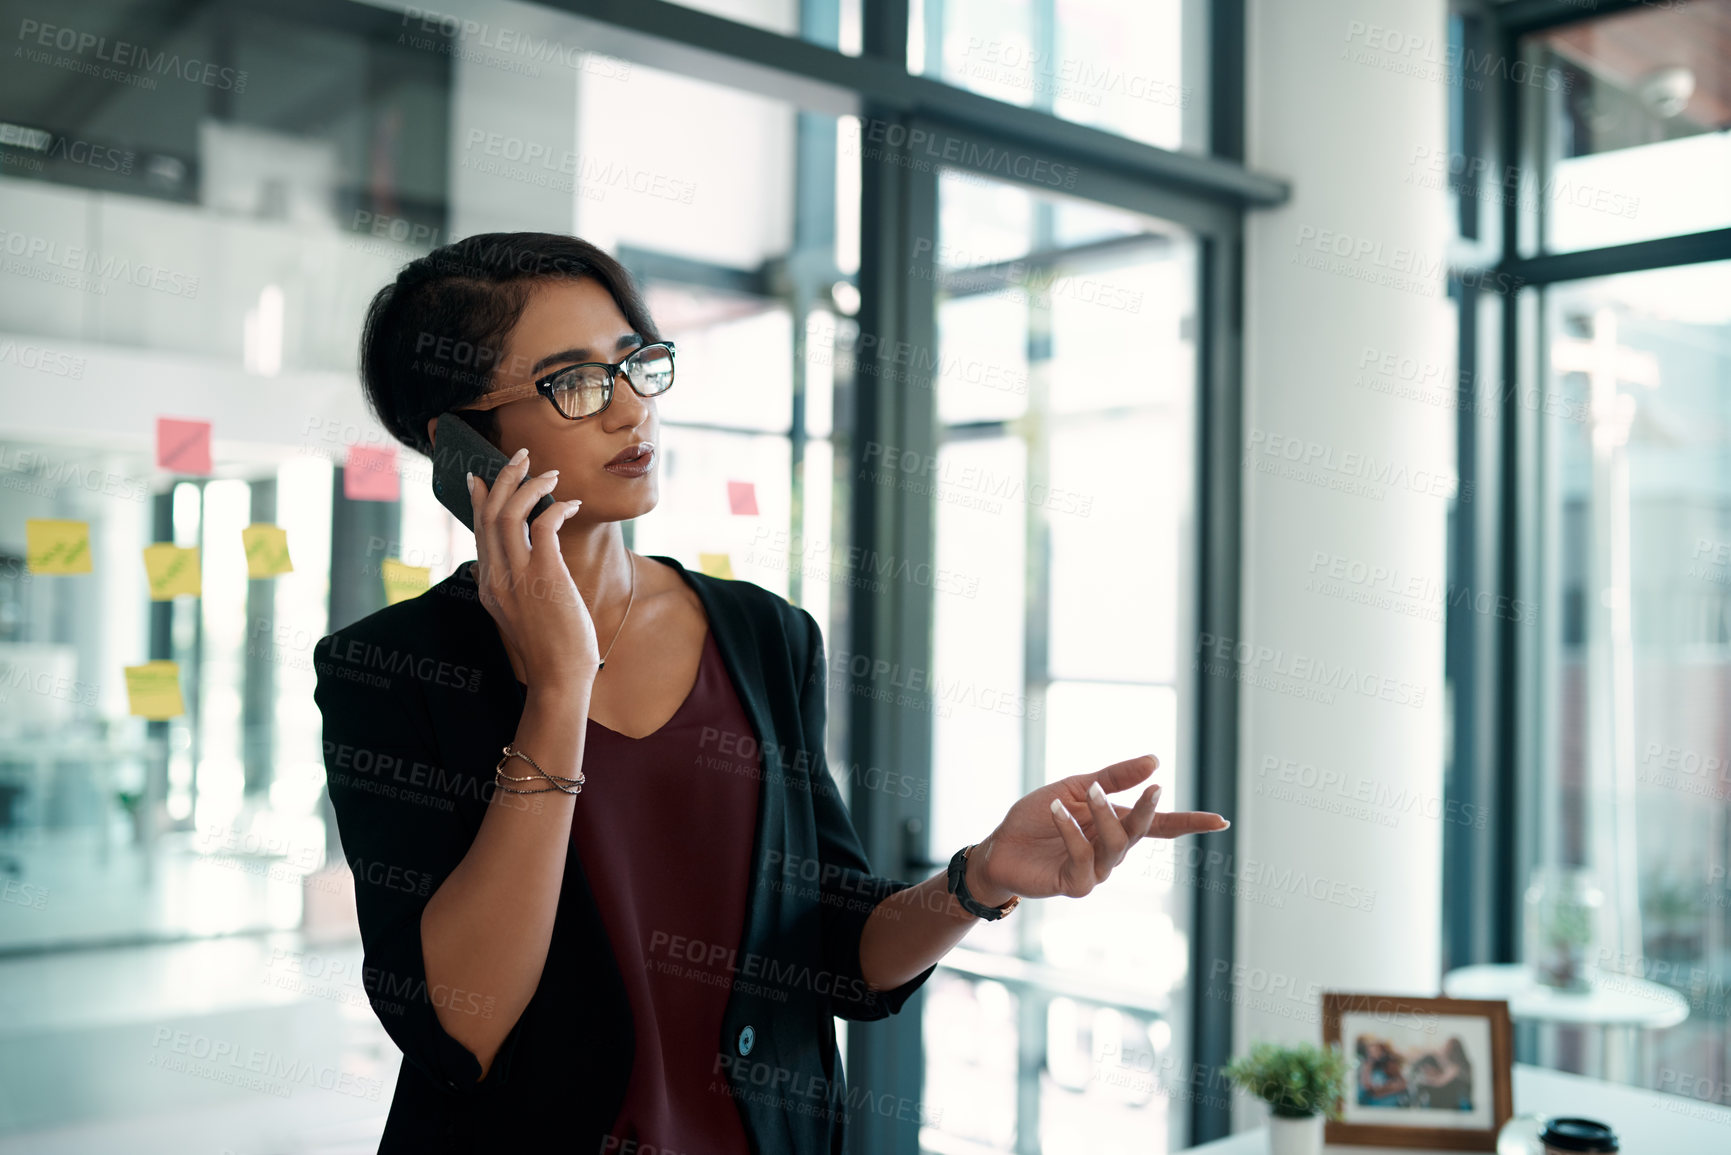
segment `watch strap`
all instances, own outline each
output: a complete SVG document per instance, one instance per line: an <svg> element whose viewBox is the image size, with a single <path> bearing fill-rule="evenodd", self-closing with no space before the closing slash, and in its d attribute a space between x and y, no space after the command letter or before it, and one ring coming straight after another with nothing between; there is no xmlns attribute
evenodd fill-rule
<svg viewBox="0 0 1731 1155"><path fill-rule="evenodd" d="M987 906L974 899L968 891L965 882L965 872L968 855L973 848L972 843L957 852L950 861L947 870L947 888L966 912L983 919L993 921L1003 918L1019 904L1020 896L1014 895L1000 907Z"/></svg>

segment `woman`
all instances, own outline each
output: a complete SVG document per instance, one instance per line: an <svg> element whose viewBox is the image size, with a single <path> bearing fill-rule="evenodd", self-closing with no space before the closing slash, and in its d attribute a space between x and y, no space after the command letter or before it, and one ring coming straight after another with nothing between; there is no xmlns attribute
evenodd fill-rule
<svg viewBox="0 0 1731 1155"><path fill-rule="evenodd" d="M1410 1091L1402 1070L1402 1059L1391 1045L1381 1040L1361 1037L1356 1050L1359 1058L1358 1097L1360 1106L1383 1107L1405 1107L1409 1105Z"/></svg>
<svg viewBox="0 0 1731 1155"><path fill-rule="evenodd" d="M1414 1067L1415 1097L1417 1106L1431 1109L1472 1111L1472 1068L1464 1046L1459 1036L1451 1036L1439 1052L1427 1053Z"/></svg>
<svg viewBox="0 0 1731 1155"><path fill-rule="evenodd" d="M1086 896L1141 838L1225 829L1215 813L1156 813L1157 785L1126 807L1106 799L1147 779L1158 763L1148 755L1047 785L1017 802L992 832L918 886L873 875L824 760L826 669L819 629L811 615L750 582L721 580L625 549L619 525L656 507L661 439L654 396L671 384L671 360L626 271L603 252L573 237L492 233L457 242L409 264L373 301L362 340L363 388L381 423L402 442L432 455L437 415L457 409L512 460L492 485L470 478L477 557L423 595L394 605L321 639L317 664L330 798L355 882L369 999L405 1056L380 1151L841 1152L849 1102L836 1049L832 1016L865 1021L894 1014L978 919L1002 917L1023 897ZM546 493L557 501L526 527L527 511Z"/></svg>

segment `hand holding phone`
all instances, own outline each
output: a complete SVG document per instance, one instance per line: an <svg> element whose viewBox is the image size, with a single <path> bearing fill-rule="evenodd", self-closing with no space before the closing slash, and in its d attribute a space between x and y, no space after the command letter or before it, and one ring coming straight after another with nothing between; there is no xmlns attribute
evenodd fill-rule
<svg viewBox="0 0 1731 1155"><path fill-rule="evenodd" d="M460 416L447 412L437 418L434 434L432 485L436 498L473 532L475 527L466 474L472 473L491 486L508 461L507 457ZM555 503L549 493L537 501L527 516L530 523Z"/></svg>
<svg viewBox="0 0 1731 1155"><path fill-rule="evenodd" d="M477 553L474 573L481 601L494 619L507 650L522 663L521 679L531 687L591 684L600 664L600 652L592 619L559 548L558 528L580 507L581 499L555 503L550 495L559 477L552 470L531 478L526 449L510 460L470 430L498 459L490 485L477 470L461 487L461 510L442 493L439 499L474 529ZM446 420L468 427L458 419L443 416L435 434L435 452L455 446L457 438L445 443ZM554 511L532 525L532 509ZM441 471L435 463L435 489Z"/></svg>

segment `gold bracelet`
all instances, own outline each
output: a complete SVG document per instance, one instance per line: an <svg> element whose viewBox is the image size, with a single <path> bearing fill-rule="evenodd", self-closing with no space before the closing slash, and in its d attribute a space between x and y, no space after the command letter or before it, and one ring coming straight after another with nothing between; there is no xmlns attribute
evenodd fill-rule
<svg viewBox="0 0 1731 1155"><path fill-rule="evenodd" d="M518 789L507 786L501 783L495 782L496 788L501 791L514 794L531 794L551 792L560 788L553 786L543 787L535 789Z"/></svg>
<svg viewBox="0 0 1731 1155"><path fill-rule="evenodd" d="M570 783L581 783L586 780L580 768L576 778L567 778L549 774L530 756L508 745L502 748L503 756L496 770L502 769L504 762L510 757L521 757L535 769L538 775L553 781L560 781Z"/></svg>
<svg viewBox="0 0 1731 1155"><path fill-rule="evenodd" d="M556 789L568 794L579 794L586 780L580 768L576 777L568 778L549 774L527 754L508 745L502 747L502 756L495 768L495 783L499 788L512 793L538 793ZM514 776L503 773L505 764L512 757L521 757L535 769L535 775ZM551 785L534 790L516 790L504 784L507 782L529 782L539 779L545 780Z"/></svg>
<svg viewBox="0 0 1731 1155"><path fill-rule="evenodd" d="M557 790L569 794L576 794L581 792L582 786L578 784L571 787L563 786L549 778L548 785L534 789L518 789L506 784L507 778L496 774L495 783L497 788L506 792L515 794L530 793L541 793ZM510 778L509 781L530 781L535 780L533 775L527 778Z"/></svg>

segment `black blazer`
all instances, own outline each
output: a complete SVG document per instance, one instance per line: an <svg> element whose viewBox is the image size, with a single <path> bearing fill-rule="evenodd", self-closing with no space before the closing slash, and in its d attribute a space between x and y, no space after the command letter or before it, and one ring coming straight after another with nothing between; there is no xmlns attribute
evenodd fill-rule
<svg viewBox="0 0 1731 1155"><path fill-rule="evenodd" d="M343 850L353 874L364 953L363 983L375 1012L404 1055L380 1153L569 1151L597 1155L622 1103L634 1055L634 1022L619 969L578 855L569 853L543 979L481 1082L477 1058L440 1026L434 1007L448 1001L474 1013L489 1014L488 999L476 992L428 988L418 926L426 903L469 849L493 795L493 767L517 729L526 695L466 564L424 594L388 607L320 639L315 657L327 782ZM747 910L721 1037L715 1041L716 1093L732 1093L755 1152L842 1153L849 1105L832 1019L871 1020L894 1014L935 968L894 989L873 992L861 977L858 943L874 904L910 884L873 875L825 760L826 668L820 631L810 614L751 582L713 578L659 555L695 589L760 749L761 778ZM643 853L680 853L677 843Z"/></svg>

